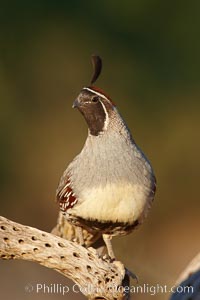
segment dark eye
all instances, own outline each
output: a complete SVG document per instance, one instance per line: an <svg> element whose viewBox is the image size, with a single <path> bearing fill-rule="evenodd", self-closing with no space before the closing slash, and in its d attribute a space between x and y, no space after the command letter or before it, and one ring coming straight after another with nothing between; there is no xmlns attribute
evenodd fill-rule
<svg viewBox="0 0 200 300"><path fill-rule="evenodd" d="M97 103L99 101L99 97L98 96L94 96L92 99L92 100L93 103Z"/></svg>

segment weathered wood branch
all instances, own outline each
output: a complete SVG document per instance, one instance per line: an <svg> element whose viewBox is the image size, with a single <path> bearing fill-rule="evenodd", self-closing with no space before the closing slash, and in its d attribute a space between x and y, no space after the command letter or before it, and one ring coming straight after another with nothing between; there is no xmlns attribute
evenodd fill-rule
<svg viewBox="0 0 200 300"><path fill-rule="evenodd" d="M124 299L128 297L124 292L122 285L124 287L125 269L122 263L118 261L110 262L99 257L95 249L91 248L86 249L74 242L69 241L50 233L45 232L28 226L25 226L2 217L0 217L0 258L5 259L21 259L36 262L46 267L53 269L72 280L79 285L81 292L89 299L105 299L109 300Z"/></svg>

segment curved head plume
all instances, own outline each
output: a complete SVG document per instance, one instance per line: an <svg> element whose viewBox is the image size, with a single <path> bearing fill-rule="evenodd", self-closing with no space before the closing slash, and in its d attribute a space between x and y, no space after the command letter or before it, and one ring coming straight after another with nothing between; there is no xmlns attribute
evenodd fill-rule
<svg viewBox="0 0 200 300"><path fill-rule="evenodd" d="M101 60L100 56L96 55L92 55L91 60L92 60L93 70L93 75L91 80L91 84L93 84L98 78L101 72L102 68L102 58Z"/></svg>
<svg viewBox="0 0 200 300"><path fill-rule="evenodd" d="M89 131L91 135L97 136L107 130L108 125L110 120L110 115L114 111L115 106L110 97L105 94L102 90L94 86L89 86L83 88L77 98L73 103L73 107L77 107L84 117L88 125ZM95 82L99 76L101 72L102 66L102 61L100 57L96 55L92 55L93 75L92 74L91 85Z"/></svg>

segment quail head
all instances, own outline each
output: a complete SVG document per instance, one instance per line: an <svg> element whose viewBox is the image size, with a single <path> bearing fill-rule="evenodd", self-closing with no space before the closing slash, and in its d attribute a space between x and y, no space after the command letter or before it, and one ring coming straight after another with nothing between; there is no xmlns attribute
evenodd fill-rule
<svg viewBox="0 0 200 300"><path fill-rule="evenodd" d="M61 210L69 222L81 228L84 228L91 232L98 232L102 235L110 257L114 258L111 242L111 236L126 235L143 222L152 203L155 194L156 186L156 180L151 165L143 153L136 144L125 122L121 116L112 100L100 89L92 85L88 87L84 87L73 104L73 107L78 109L83 116L88 126L88 135L82 151L73 160L68 166L61 178L56 194ZM101 71L102 64L99 56L93 56L92 58L94 69L94 73L91 84L95 82Z"/></svg>

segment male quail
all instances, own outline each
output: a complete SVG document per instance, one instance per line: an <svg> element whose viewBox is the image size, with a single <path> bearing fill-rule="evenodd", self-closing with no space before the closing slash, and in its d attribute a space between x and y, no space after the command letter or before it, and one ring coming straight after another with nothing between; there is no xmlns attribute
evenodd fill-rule
<svg viewBox="0 0 200 300"><path fill-rule="evenodd" d="M69 222L81 228L84 228L91 232L99 231L102 235L110 257L114 258L111 242L112 236L122 235L126 235L143 222L152 203L156 188L156 180L150 163L136 144L128 128L111 99L101 90L95 86L83 87L77 98L74 102L73 107L76 107L84 117L88 126L88 135L82 151L73 160L68 166L61 178L56 194L61 210ZM93 56L94 73L91 84L95 82L101 71L102 62L99 56Z"/></svg>

